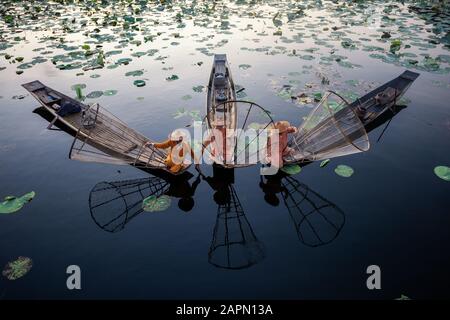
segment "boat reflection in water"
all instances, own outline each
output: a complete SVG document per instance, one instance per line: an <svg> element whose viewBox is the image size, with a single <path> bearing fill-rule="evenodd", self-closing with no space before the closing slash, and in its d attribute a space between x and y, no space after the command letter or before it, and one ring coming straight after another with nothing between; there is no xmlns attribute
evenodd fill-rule
<svg viewBox="0 0 450 320"><path fill-rule="evenodd" d="M213 165L213 176L206 176L201 173L203 180L207 182L214 192L213 198L217 205L217 215L213 233L213 237L208 254L208 261L213 265L220 268L231 269L242 269L247 268L262 261L265 257L265 248L263 243L258 240L246 216L234 186L234 169L230 168L225 168L218 165Z"/></svg>
<svg viewBox="0 0 450 320"><path fill-rule="evenodd" d="M134 218L143 212L142 202L146 197L166 195L179 198L178 204L179 208L185 211L192 208L194 204L193 196L201 178L213 189L213 198L217 206L217 214L211 243L208 254L208 262L216 267L228 269L244 269L261 262L265 257L265 246L257 237L245 213L234 185L234 169L228 169L213 165L213 176L205 176L202 172L190 183L194 175L186 173L172 180L154 176L147 178L110 182L100 182L90 191L89 204L92 218L99 227L108 232L117 232L121 230ZM265 194L265 200L272 205L280 204L278 193L280 194L295 226L298 236L303 243L309 246L319 246L330 242L335 239L343 227L345 219L344 213L335 205L290 176L278 174L274 176L261 177L261 187Z"/></svg>

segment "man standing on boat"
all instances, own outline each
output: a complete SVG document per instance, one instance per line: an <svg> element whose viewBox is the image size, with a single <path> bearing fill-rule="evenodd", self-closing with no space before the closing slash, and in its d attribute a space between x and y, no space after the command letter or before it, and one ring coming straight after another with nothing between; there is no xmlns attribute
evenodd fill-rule
<svg viewBox="0 0 450 320"><path fill-rule="evenodd" d="M147 141L146 146L151 146L157 149L165 149L170 148L170 149L166 158L164 161L167 168L171 173L176 174L181 173L187 166L184 160L187 154L190 153L192 159L195 159L193 151L189 144L186 132L180 129L176 129L169 135L168 139L160 143L148 142Z"/></svg>

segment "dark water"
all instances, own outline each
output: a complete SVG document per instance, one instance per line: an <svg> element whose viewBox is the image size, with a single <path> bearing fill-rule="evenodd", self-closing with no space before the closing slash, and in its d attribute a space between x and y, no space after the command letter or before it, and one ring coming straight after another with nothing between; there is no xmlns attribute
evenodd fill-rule
<svg viewBox="0 0 450 320"><path fill-rule="evenodd" d="M0 51L30 61L38 55L48 58L16 76L16 64L0 56L0 96L0 196L21 195L34 189L36 198L16 214L0 215L0 265L24 255L33 259L33 267L28 275L15 281L1 280L0 296L5 299L24 298L148 298L152 299L227 298L343 299L347 298L394 299L403 294L413 298L448 298L449 276L450 223L449 204L450 184L433 174L434 166L450 164L449 62L443 59L437 69L421 67L425 56L449 55L449 48L440 43L428 48L414 46L400 50L416 54L421 74L406 95L409 102L391 121L381 140L377 142L385 124L370 132L371 149L367 152L334 159L323 169L315 162L291 178L301 183L301 190L310 192L308 198L340 208L346 222L333 242L313 248L300 241L291 216L280 194L278 207L267 204L260 186L259 166L235 170L234 188L246 217L240 216L246 236L256 237L265 258L252 256L256 264L238 271L214 267L208 260L218 210L213 191L206 181L201 182L195 192L195 206L189 213L178 209L176 197L167 211L154 213L144 212L136 216L120 232L112 233L100 229L92 218L89 206L90 191L99 182L152 178L149 174L131 167L75 162L67 158L72 137L64 133L44 130L48 123L32 111L38 106L34 98L12 99L16 95L27 94L19 85L37 79L62 92L75 96L71 85L85 83L84 94L97 90L116 89L118 94L85 101L99 103L146 136L163 140L171 130L190 123L189 115L175 119L173 115L180 108L205 112L206 93L193 92L192 86L206 85L212 61L211 53L226 53L236 83L244 87L247 98L269 109L276 120L287 119L298 126L314 104L303 105L278 94L284 85L290 84L292 93L324 91L336 87L345 92L360 94L397 76L405 70L404 57L391 63L371 57L361 48L369 44L380 46L387 57L390 42L380 42L381 30L391 30L393 38L401 37L404 45L421 39L425 43L444 34L430 31L440 23L429 24L405 5L397 4L390 13L382 13L376 2L353 10L358 14L349 17L330 2L323 1L323 8L311 2L305 10L306 17L288 22L285 14L277 17L285 22L279 27L288 41L276 35L276 13L292 9L293 4L242 6L232 2L228 8L219 6L210 13L183 14L184 27L178 28L174 18L180 7L159 9L151 5L149 11L135 15L143 18L133 39L141 39L147 33L166 32L139 46L127 42L122 54L106 59L106 66L137 51L160 50L155 56L133 57L129 65L83 72L81 68L59 71L50 60L65 49L55 47L55 40L39 41L53 30L71 46L81 46L89 40L82 33L97 27L91 23L72 33L62 33L64 15L90 21L85 11L69 6L61 17L44 23L29 22L31 28L14 29L2 22L2 29L12 46ZM66 287L66 266L78 264L82 271L82 291L69 291ZM382 291L366 289L366 267L373 264L379 265L382 272ZM346 68L333 61L328 66L320 57L329 56L331 49L361 67ZM110 27L101 32L117 36L113 41L102 43L106 53L128 37ZM342 178L333 172L338 164L350 165L356 172L349 178ZM346 26L348 19L359 20L371 11L375 21ZM343 48L341 42L347 37L358 41L354 50ZM144 69L143 77L125 77L126 71ZM377 27L377 19L386 15L397 18L396 23L383 20ZM104 213L112 215L122 207L115 203ZM145 88L132 85L135 79L147 79ZM361 81L357 88L344 83L346 79ZM330 34L333 26L339 26L344 35ZM331 47L317 44L317 39L327 39ZM322 74L330 79L330 85L321 85ZM45 54L31 50L40 47L53 52ZM210 166L202 165L205 175L213 174ZM170 82L164 79L174 74L180 79ZM122 17L129 8L116 8ZM312 60L299 59L299 55L312 55ZM301 51L313 47L319 48L311 53ZM411 27L398 30L399 22ZM198 173L192 168L191 184ZM27 40L13 41L17 35ZM168 57L158 61L159 55ZM296 34L302 34L300 43ZM304 86L313 83L313 89Z"/></svg>

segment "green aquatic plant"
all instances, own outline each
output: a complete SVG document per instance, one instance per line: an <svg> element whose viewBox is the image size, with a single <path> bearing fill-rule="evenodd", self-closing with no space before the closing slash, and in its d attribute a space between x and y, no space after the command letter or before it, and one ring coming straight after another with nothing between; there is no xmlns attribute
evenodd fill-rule
<svg viewBox="0 0 450 320"><path fill-rule="evenodd" d="M446 166L436 166L434 169L434 171L435 175L442 179L446 181L450 181L450 167Z"/></svg>
<svg viewBox="0 0 450 320"><path fill-rule="evenodd" d="M205 87L203 85L200 85L192 87L193 91L199 93L203 92Z"/></svg>
<svg viewBox="0 0 450 320"><path fill-rule="evenodd" d="M86 95L87 98L93 99L101 97L103 94L103 92L101 91L93 91Z"/></svg>
<svg viewBox="0 0 450 320"><path fill-rule="evenodd" d="M301 172L301 167L298 165L285 165L287 166L283 166L280 170L289 175L293 175L297 174Z"/></svg>
<svg viewBox="0 0 450 320"><path fill-rule="evenodd" d="M251 65L247 64L241 64L240 63L239 68L243 70L247 70L247 69L251 68Z"/></svg>
<svg viewBox="0 0 450 320"><path fill-rule="evenodd" d="M5 197L3 202L0 203L0 214L8 214L16 212L20 210L24 205L32 200L35 196L35 192L33 191L32 191L20 197L11 196L7 196Z"/></svg>
<svg viewBox="0 0 450 320"><path fill-rule="evenodd" d="M103 93L104 96L113 96L117 94L118 90L111 89L109 90L105 90Z"/></svg>
<svg viewBox="0 0 450 320"><path fill-rule="evenodd" d="M132 77L137 76L142 76L144 72L142 71L144 70L133 70L135 71L130 71L125 73L125 76L134 76Z"/></svg>
<svg viewBox="0 0 450 320"><path fill-rule="evenodd" d="M137 87L142 87L146 85L146 82L143 80L136 80L132 83Z"/></svg>
<svg viewBox="0 0 450 320"><path fill-rule="evenodd" d="M353 175L354 171L350 166L344 165L338 165L334 170L336 174L342 177L349 177Z"/></svg>
<svg viewBox="0 0 450 320"><path fill-rule="evenodd" d="M32 259L31 259L27 257L19 256L16 260L9 262L8 263L4 268L1 274L9 280L16 280L26 275L31 269L33 265Z"/></svg>
<svg viewBox="0 0 450 320"><path fill-rule="evenodd" d="M176 75L171 75L171 76L166 78L167 81L174 81L179 79L180 78Z"/></svg>
<svg viewBox="0 0 450 320"><path fill-rule="evenodd" d="M320 163L320 167L324 167L328 165L331 160L330 159L326 159L324 160Z"/></svg>
<svg viewBox="0 0 450 320"><path fill-rule="evenodd" d="M164 211L168 209L170 207L171 203L171 199L168 195L163 195L158 197L154 195L153 195L144 199L142 203L142 209L147 212L153 212Z"/></svg>
<svg viewBox="0 0 450 320"><path fill-rule="evenodd" d="M399 39L394 39L396 40L392 40L390 46L390 52L393 53L394 53L400 50L402 43L403 42Z"/></svg>

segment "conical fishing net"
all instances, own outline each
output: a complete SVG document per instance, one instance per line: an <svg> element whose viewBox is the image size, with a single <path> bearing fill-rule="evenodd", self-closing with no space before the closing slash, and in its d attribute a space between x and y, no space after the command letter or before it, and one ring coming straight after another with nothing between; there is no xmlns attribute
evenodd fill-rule
<svg viewBox="0 0 450 320"><path fill-rule="evenodd" d="M338 236L344 225L345 221L345 213L335 205L292 177L285 177L283 183L283 187L285 188L287 196L283 199L288 210L300 241L308 246L315 247L323 245L331 242Z"/></svg>
<svg viewBox="0 0 450 320"><path fill-rule="evenodd" d="M138 179L112 182L103 182L99 183L91 190L89 198L89 205L92 218L99 227L109 232L116 232L122 230L129 221L143 211L142 206L142 200L150 196L154 195L158 197L165 193L170 185L164 180L156 177Z"/></svg>
<svg viewBox="0 0 450 320"><path fill-rule="evenodd" d="M267 146L267 129L274 124L269 112L260 106L254 103L245 101L228 101L215 106L214 111L209 113L205 119L206 133L204 141L210 141L205 152L211 161L226 167L241 167L255 164L261 160L262 150Z"/></svg>
<svg viewBox="0 0 450 320"><path fill-rule="evenodd" d="M354 111L343 98L333 92L328 92L299 128L297 133L293 134L287 146L292 148L290 155L285 158L285 162L290 163L314 161L351 154L368 150L370 146L369 140L363 124Z"/></svg>
<svg viewBox="0 0 450 320"><path fill-rule="evenodd" d="M229 199L226 204L219 205L213 237L208 256L208 261L217 267L229 269L241 269L249 267L263 260L265 256L264 246L256 237L247 219L233 186L229 185L228 189L229 195Z"/></svg>

